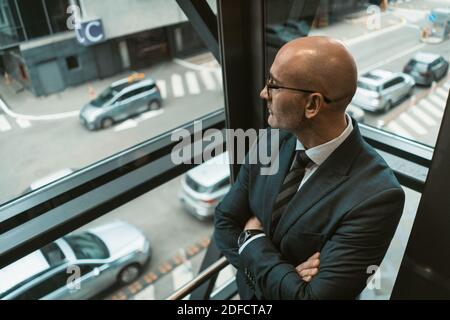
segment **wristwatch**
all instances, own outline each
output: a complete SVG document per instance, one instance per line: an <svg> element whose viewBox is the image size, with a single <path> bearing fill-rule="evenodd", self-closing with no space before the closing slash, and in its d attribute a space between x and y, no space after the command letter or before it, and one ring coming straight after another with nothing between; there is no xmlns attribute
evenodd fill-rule
<svg viewBox="0 0 450 320"><path fill-rule="evenodd" d="M248 240L252 237L258 234L264 233L264 231L263 230L255 229L247 229L249 230L245 230L239 235L237 243L239 248Z"/></svg>

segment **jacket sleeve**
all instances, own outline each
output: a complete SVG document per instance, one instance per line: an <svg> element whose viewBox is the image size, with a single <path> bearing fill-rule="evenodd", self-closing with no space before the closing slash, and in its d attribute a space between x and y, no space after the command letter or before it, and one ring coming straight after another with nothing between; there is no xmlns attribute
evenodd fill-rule
<svg viewBox="0 0 450 320"><path fill-rule="evenodd" d="M238 269L240 269L240 260L238 252L237 240L246 223L253 215L251 212L248 200L249 166L248 164L242 164L237 179L225 197L216 208L215 215L215 220L214 237L216 245L232 265Z"/></svg>
<svg viewBox="0 0 450 320"><path fill-rule="evenodd" d="M404 202L404 192L400 187L386 190L367 199L346 214L333 235L325 244L321 251L320 266L319 273L308 283L303 281L296 271L294 266L284 259L278 250L266 237L258 238L247 246L241 254L241 262L250 272L256 280L256 292L267 299L355 299L366 286L367 277L371 275L373 266L379 266L390 244L403 210Z"/></svg>

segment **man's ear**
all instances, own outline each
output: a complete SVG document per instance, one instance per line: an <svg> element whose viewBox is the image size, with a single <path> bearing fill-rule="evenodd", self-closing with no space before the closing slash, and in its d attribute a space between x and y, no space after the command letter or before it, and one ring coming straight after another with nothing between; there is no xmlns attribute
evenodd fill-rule
<svg viewBox="0 0 450 320"><path fill-rule="evenodd" d="M314 93L309 96L308 101L305 108L305 117L308 119L314 118L319 113L321 108L323 104L323 98L320 94Z"/></svg>

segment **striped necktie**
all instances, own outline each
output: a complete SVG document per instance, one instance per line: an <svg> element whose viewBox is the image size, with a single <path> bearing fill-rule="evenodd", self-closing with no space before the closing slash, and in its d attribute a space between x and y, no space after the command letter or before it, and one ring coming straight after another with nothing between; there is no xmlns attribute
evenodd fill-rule
<svg viewBox="0 0 450 320"><path fill-rule="evenodd" d="M294 160L289 171L284 180L279 193L276 199L272 215L272 224L271 233L273 234L276 227L284 211L295 194L298 190L305 173L305 170L308 164L312 162L310 158L306 154L305 150L297 150Z"/></svg>

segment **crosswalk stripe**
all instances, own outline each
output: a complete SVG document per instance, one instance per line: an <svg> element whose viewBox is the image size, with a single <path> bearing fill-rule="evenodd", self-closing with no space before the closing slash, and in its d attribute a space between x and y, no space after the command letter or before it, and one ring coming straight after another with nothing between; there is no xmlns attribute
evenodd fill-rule
<svg viewBox="0 0 450 320"><path fill-rule="evenodd" d="M214 68L214 73L216 78L218 82L221 87L223 86L222 72L221 68L216 68L215 70Z"/></svg>
<svg viewBox="0 0 450 320"><path fill-rule="evenodd" d="M183 84L182 77L178 74L173 74L171 77L172 89L174 97L181 97L185 95L185 92Z"/></svg>
<svg viewBox="0 0 450 320"><path fill-rule="evenodd" d="M4 115L0 115L0 131L3 132L7 131L11 129L11 125L10 124Z"/></svg>
<svg viewBox="0 0 450 320"><path fill-rule="evenodd" d="M179 289L194 278L194 275L192 269L192 264L190 260L187 260L182 264L176 267L172 272L173 287L175 291ZM189 295L184 299L189 299Z"/></svg>
<svg viewBox="0 0 450 320"><path fill-rule="evenodd" d="M423 135L427 133L427 130L422 126L413 118L407 114L406 113L402 113L399 118L404 124L412 130L420 135Z"/></svg>
<svg viewBox="0 0 450 320"><path fill-rule="evenodd" d="M202 80L202 81L205 86L207 90L215 90L216 86L214 79L211 73L207 70L201 70L200 72L200 76Z"/></svg>
<svg viewBox="0 0 450 320"><path fill-rule="evenodd" d="M448 90L446 91L450 90L450 81L446 81L443 85L442 88L443 86L444 90Z"/></svg>
<svg viewBox="0 0 450 320"><path fill-rule="evenodd" d="M438 88L437 87L436 92L439 96L445 100L447 100L449 93L449 91L447 90L442 89L444 88Z"/></svg>
<svg viewBox="0 0 450 320"><path fill-rule="evenodd" d="M395 134L411 139L413 139L412 135L398 124L394 121L391 121L387 126L388 129Z"/></svg>
<svg viewBox="0 0 450 320"><path fill-rule="evenodd" d="M30 127L31 125L30 121L25 119L18 118L17 117L16 122L21 128L25 129Z"/></svg>
<svg viewBox="0 0 450 320"><path fill-rule="evenodd" d="M198 81L195 73L191 71L187 71L189 72L186 72L185 76L188 88L189 93L192 94L198 94L200 93L200 89Z"/></svg>
<svg viewBox="0 0 450 320"><path fill-rule="evenodd" d="M431 126L435 126L437 124L433 118L432 118L421 110L419 108L416 104L410 111L416 116L420 119L424 121L427 125Z"/></svg>
<svg viewBox="0 0 450 320"><path fill-rule="evenodd" d="M419 105L423 107L425 109L430 113L434 115L439 119L442 119L443 113L443 111L428 101L424 99L419 102Z"/></svg>
<svg viewBox="0 0 450 320"><path fill-rule="evenodd" d="M161 95L162 99L166 99L167 97L166 81L164 80L157 80L156 83L158 87L160 90Z"/></svg>
<svg viewBox="0 0 450 320"><path fill-rule="evenodd" d="M139 124L133 119L129 119L115 126L114 129L115 132L123 131L128 129L136 127Z"/></svg>
<svg viewBox="0 0 450 320"><path fill-rule="evenodd" d="M133 296L134 300L155 300L155 287L154 285L150 285L135 295Z"/></svg>
<svg viewBox="0 0 450 320"><path fill-rule="evenodd" d="M434 93L428 96L428 98L436 105L440 108L443 109L445 109L446 101Z"/></svg>

